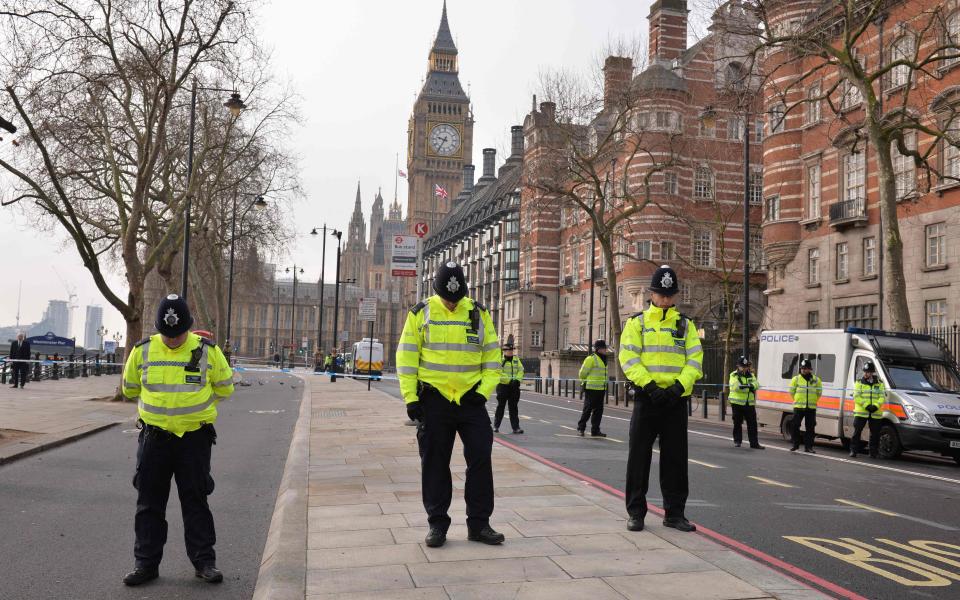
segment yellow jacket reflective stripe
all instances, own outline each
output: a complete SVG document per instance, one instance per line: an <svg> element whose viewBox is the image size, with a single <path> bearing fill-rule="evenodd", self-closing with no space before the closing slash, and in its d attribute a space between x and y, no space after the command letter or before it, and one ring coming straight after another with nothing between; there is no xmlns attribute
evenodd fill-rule
<svg viewBox="0 0 960 600"><path fill-rule="evenodd" d="M502 369L499 383L504 384L510 383L512 381L521 381L524 373L524 369L519 357L515 356L511 359L507 360L502 363Z"/></svg>
<svg viewBox="0 0 960 600"><path fill-rule="evenodd" d="M607 385L607 365L603 361L595 352L586 357L579 372L579 379L582 381L585 388L591 390L605 390Z"/></svg>
<svg viewBox="0 0 960 600"><path fill-rule="evenodd" d="M417 381L435 387L446 399L458 404L463 394L479 382L478 392L488 399L500 380L502 356L495 328L488 311L479 309L476 330L472 328L471 313L475 306L474 300L463 298L452 311L448 310L439 296L434 295L408 313L396 352L396 363L401 392L406 403L418 400Z"/></svg>
<svg viewBox="0 0 960 600"><path fill-rule="evenodd" d="M207 423L215 423L217 416L216 402L233 394L232 371L219 347L203 342L197 334L190 333L185 343L173 350L164 344L160 335L156 334L134 348L127 360L124 368L123 395L128 398L137 398L140 420L180 436ZM197 361L193 356L196 351Z"/></svg>
<svg viewBox="0 0 960 600"><path fill-rule="evenodd" d="M876 378L873 384L866 383L861 379L856 382L855 387L854 399L855 405L854 415L857 417L865 417L879 419L883 417L883 412L882 407L886 400L886 391L884 383ZM876 406L877 410L871 413L866 408L871 405Z"/></svg>
<svg viewBox="0 0 960 600"><path fill-rule="evenodd" d="M665 311L651 304L646 311L628 320L620 339L618 358L625 375L637 386L642 388L652 381L660 387L667 388L678 380L684 388L684 396L692 393L694 383L703 376L702 369L703 349L693 321L687 318L684 337L679 339L681 314L674 306Z"/></svg>
<svg viewBox="0 0 960 600"><path fill-rule="evenodd" d="M759 387L758 380L754 374L746 375L741 375L737 370L730 374L728 385L729 384L728 396L731 404L744 405L752 406L756 404L756 391ZM741 389L741 385L745 387L753 384L754 390L745 389Z"/></svg>
<svg viewBox="0 0 960 600"><path fill-rule="evenodd" d="M794 408L812 409L816 409L823 390L822 380L819 376L811 375L811 378L808 382L802 375L798 374L793 377L790 383L789 393L794 398Z"/></svg>

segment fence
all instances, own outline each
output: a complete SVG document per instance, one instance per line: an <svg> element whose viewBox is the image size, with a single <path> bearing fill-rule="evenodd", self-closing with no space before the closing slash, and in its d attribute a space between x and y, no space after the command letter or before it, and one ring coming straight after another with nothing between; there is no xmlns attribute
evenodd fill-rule
<svg viewBox="0 0 960 600"><path fill-rule="evenodd" d="M960 362L957 361L960 356L960 324L955 322L952 326L941 328L929 328L915 329L914 333L929 335L945 349L956 366L960 371Z"/></svg>
<svg viewBox="0 0 960 600"><path fill-rule="evenodd" d="M43 358L37 352L32 360L26 361L29 366L28 375L28 381L54 380L106 375L114 375L121 373L122 365L117 362L118 354L89 354L61 356L57 354ZM0 384L6 384L9 377L12 381L13 361L7 357L0 357Z"/></svg>

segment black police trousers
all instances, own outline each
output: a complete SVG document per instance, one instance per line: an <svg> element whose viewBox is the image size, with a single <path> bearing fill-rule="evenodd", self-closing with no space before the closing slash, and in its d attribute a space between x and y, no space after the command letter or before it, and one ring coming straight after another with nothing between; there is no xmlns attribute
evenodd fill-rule
<svg viewBox="0 0 960 600"><path fill-rule="evenodd" d="M493 434L489 417L484 405L457 405L448 400L434 388L424 387L419 398L423 408L423 420L418 427L417 436L422 472L422 498L430 526L446 532L451 522L448 512L452 498L452 481L450 463L456 435L461 437L466 464L466 478L464 491L468 530L477 531L488 525L494 506L494 488L491 459Z"/></svg>
<svg viewBox="0 0 960 600"><path fill-rule="evenodd" d="M494 427L498 429L500 428L506 407L509 407L509 417L511 426L514 431L519 430L519 418L518 405L520 398L520 387L519 382L513 382L506 384L498 384L496 392L497 400L497 406L495 412Z"/></svg>
<svg viewBox="0 0 960 600"><path fill-rule="evenodd" d="M660 487L667 519L684 517L685 505L689 493L688 484L687 402L685 398L670 403L664 407L654 407L648 395L638 388L631 420L625 494L627 514L633 517L643 519L647 511L646 495L648 490L654 441L659 437L660 443L659 466Z"/></svg>
<svg viewBox="0 0 960 600"><path fill-rule="evenodd" d="M733 441L737 444L742 444L742 424L746 420L748 438L750 446L755 446L759 445L758 438L758 429L756 407L752 406L735 404L731 403L732 414L733 418Z"/></svg>
<svg viewBox="0 0 960 600"><path fill-rule="evenodd" d="M869 443L869 453L871 457L878 457L880 429L883 420L873 418L856 416L854 419L854 432L851 441L851 451L857 453L861 451L862 442L861 439L863 428L868 425L870 434Z"/></svg>
<svg viewBox="0 0 960 600"><path fill-rule="evenodd" d="M584 401L583 410L577 428L581 432L585 431L588 419L591 424L591 433L595 434L600 433L600 425L604 409L606 390L604 389L598 390L584 389Z"/></svg>
<svg viewBox="0 0 960 600"><path fill-rule="evenodd" d="M812 450L814 444L816 421L816 409L810 408L794 408L794 414L791 425L792 433L792 443L794 448L799 447L801 434L800 427L803 423L804 427L803 443L806 450Z"/></svg>
<svg viewBox="0 0 960 600"><path fill-rule="evenodd" d="M171 477L175 478L183 517L185 543L188 557L197 569L217 563L214 548L216 538L213 517L208 505L207 497L215 488L210 472L211 447L215 443L216 433L213 425L206 425L181 437L145 424L139 435L136 472L133 483L138 492L135 526L136 538L134 548L135 566L149 569L158 567L161 561L168 528L165 513L170 490Z"/></svg>

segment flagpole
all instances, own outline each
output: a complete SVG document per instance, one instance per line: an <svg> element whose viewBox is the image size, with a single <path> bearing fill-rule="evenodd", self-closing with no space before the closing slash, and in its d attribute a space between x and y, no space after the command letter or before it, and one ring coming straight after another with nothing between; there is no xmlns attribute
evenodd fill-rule
<svg viewBox="0 0 960 600"><path fill-rule="evenodd" d="M395 195L394 200L396 204L397 198L398 188L399 168L399 164L398 153L396 153L395 158Z"/></svg>

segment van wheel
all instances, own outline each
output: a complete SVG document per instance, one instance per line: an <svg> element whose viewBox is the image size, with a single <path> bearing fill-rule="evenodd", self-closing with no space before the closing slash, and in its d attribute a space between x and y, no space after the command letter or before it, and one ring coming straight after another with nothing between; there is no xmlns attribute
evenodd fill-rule
<svg viewBox="0 0 960 600"><path fill-rule="evenodd" d="M899 440L899 437L894 427L889 424L885 424L880 427L878 450L880 457L887 459L894 459L900 456L903 452L903 448Z"/></svg>
<svg viewBox="0 0 960 600"><path fill-rule="evenodd" d="M792 441L792 427L793 413L783 413L780 426L780 431L782 438L786 441Z"/></svg>

